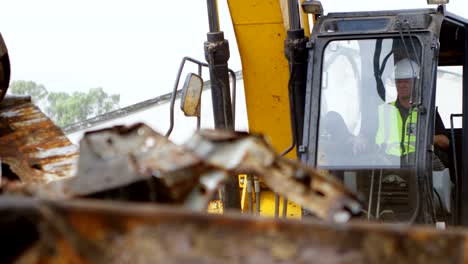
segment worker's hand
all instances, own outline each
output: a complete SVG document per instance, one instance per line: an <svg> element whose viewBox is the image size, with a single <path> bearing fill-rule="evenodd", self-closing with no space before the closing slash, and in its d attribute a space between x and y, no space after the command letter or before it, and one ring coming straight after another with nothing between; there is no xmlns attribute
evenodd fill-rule
<svg viewBox="0 0 468 264"><path fill-rule="evenodd" d="M447 136L443 134L437 134L439 135L434 135L434 144L435 146L441 148L439 149L444 149L444 150L449 148L450 144L449 140Z"/></svg>

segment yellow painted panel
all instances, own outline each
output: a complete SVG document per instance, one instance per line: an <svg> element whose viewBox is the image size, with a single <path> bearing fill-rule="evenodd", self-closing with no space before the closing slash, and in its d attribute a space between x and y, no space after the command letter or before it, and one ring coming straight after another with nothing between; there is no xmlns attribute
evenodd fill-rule
<svg viewBox="0 0 468 264"><path fill-rule="evenodd" d="M273 192L269 191L262 191L260 201L261 199L260 208L260 215L268 217L274 217L274 200L275 202L274 196L275 196ZM288 201L287 204L287 212L286 217L289 218L300 219L302 215L302 211L300 206L295 203ZM282 218L283 199L280 195L279 212L279 217Z"/></svg>
<svg viewBox="0 0 468 264"><path fill-rule="evenodd" d="M272 191L268 191L262 190L260 198L260 215L267 217L274 217L274 194ZM295 219L300 219L302 216L302 211L300 206L293 202L288 201L287 206L287 213L285 217ZM207 212L214 214L223 214L223 206L221 200L211 200L208 206ZM249 213L249 209L247 204L247 192L243 188L242 196L243 200L242 205L243 203L242 212L245 213ZM279 217L282 218L283 199L280 196L279 213ZM252 211L255 212L256 204L255 195L256 194L252 193L252 202L253 206Z"/></svg>
<svg viewBox="0 0 468 264"><path fill-rule="evenodd" d="M260 215L268 217L274 217L275 203L274 205L275 199L275 195L273 191L262 190L260 197ZM293 218L300 219L302 215L302 211L301 207L292 201L288 201L287 206L287 211L286 218ZM244 187L242 194L242 206L243 204L242 211L244 213L249 213L250 211L248 207L248 195ZM252 193L252 211L255 215L256 205L257 202L255 198L255 193ZM280 195L279 210L279 217L282 218L283 199ZM211 211L215 211L212 208Z"/></svg>
<svg viewBox="0 0 468 264"><path fill-rule="evenodd" d="M277 0L265 1L237 0L228 1L242 63L247 111L250 131L262 133L268 136L277 151L281 152L291 144L291 134L289 106L287 89L289 76L288 63L284 54L284 42L286 35L280 6ZM294 150L288 156L294 158Z"/></svg>
<svg viewBox="0 0 468 264"><path fill-rule="evenodd" d="M284 41L286 37L286 32L280 0L228 0L229 7L239 50L241 57L247 112L250 132L261 133L269 137L277 152L281 152L291 145L291 133L288 91L289 69L287 60L284 54ZM274 216L274 193L270 191L261 191L261 215ZM289 201L288 206L288 217L301 218L301 207ZM243 186L242 199L242 208L246 211L246 195L245 186ZM291 158L295 158L295 149L287 155ZM282 211L282 204L280 204L280 214Z"/></svg>
<svg viewBox="0 0 468 264"><path fill-rule="evenodd" d="M283 18L281 12L281 8L278 0L228 0L228 4L232 20L234 25L245 24L263 24L267 23L276 24L276 23L283 24Z"/></svg>

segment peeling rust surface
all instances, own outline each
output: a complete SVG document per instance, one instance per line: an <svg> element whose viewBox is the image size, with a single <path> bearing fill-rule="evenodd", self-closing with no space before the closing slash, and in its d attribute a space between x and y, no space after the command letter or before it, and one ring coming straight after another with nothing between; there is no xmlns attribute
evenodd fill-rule
<svg viewBox="0 0 468 264"><path fill-rule="evenodd" d="M0 155L2 162L8 164L13 172L25 183L44 183L72 176L75 169L78 153L77 147L73 145L57 126L37 107L31 103L29 97L6 97L0 104Z"/></svg>
<svg viewBox="0 0 468 264"><path fill-rule="evenodd" d="M442 263L468 263L465 259L468 234L466 229L440 231L429 227L416 227L354 222L342 225L313 221L280 220L235 214L214 215L195 212L183 208L111 202L82 200L66 201L36 201L29 201L29 207L22 204L23 211L35 211L39 217L35 224L41 227L40 238L25 254L34 255L37 262L29 263L390 263L419 263L423 264ZM7 203L0 203L0 215L8 205L15 206L14 201Z"/></svg>

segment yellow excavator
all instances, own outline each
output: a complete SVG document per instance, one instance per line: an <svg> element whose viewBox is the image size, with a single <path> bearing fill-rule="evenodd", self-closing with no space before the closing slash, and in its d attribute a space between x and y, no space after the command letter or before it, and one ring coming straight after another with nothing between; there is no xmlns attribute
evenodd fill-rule
<svg viewBox="0 0 468 264"><path fill-rule="evenodd" d="M466 222L467 207L463 201L468 193L464 186L464 134L463 128L446 127L444 134L451 140L450 149L439 150L433 140L437 114L435 103L438 66L461 66L466 76L467 48L467 20L447 12L444 1L428 1L438 7L431 9L339 13L324 14L320 1L237 1L227 1L242 62L249 131L268 135L277 152L339 177L345 185L361 195L365 201L363 213L367 219L392 222L461 224ZM205 45L205 57L210 70L215 126L219 129L232 129L232 112L230 98L228 72L229 47L218 24L217 1L207 1L210 28ZM265 215L300 217L308 211L263 188L254 175L241 175L239 181L242 193L239 198L237 180L227 184L222 195L224 208L237 208ZM412 114L399 131L394 132L399 141L395 152L389 152L388 134L393 133L378 112L382 107L399 101L397 91L398 62L409 61L414 77L408 109ZM443 165L438 158L441 153L449 157ZM451 113L451 118L465 118L462 113ZM466 77L458 89L466 89Z"/></svg>
<svg viewBox="0 0 468 264"><path fill-rule="evenodd" d="M298 90L292 87L304 86L307 61L304 53L307 36L310 36L309 21L309 16L298 8L298 1L278 1L271 3L261 1L257 3L246 1L228 1L229 8L235 32L243 67L243 77L248 118L250 131L268 135L277 151L290 158L297 159L297 146L302 133L302 125L294 118L303 114L304 101L298 97ZM256 212L264 215L300 218L302 214L300 206L269 191L261 188L254 177L253 181L255 196ZM242 202L250 199L249 192L250 178L246 175L242 195ZM289 74L293 69L298 82L290 83ZM290 64L287 59L291 59Z"/></svg>

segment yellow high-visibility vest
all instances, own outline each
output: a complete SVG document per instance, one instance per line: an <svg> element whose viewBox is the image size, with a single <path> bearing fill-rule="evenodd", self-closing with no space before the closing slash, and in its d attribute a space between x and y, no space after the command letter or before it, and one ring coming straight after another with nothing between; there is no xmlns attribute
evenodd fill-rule
<svg viewBox="0 0 468 264"><path fill-rule="evenodd" d="M390 104L383 104L379 106L379 125L376 137L376 144L382 147L388 155L401 156L414 152L415 153L416 137L417 112L415 108L408 116L404 123L399 111L394 102Z"/></svg>

